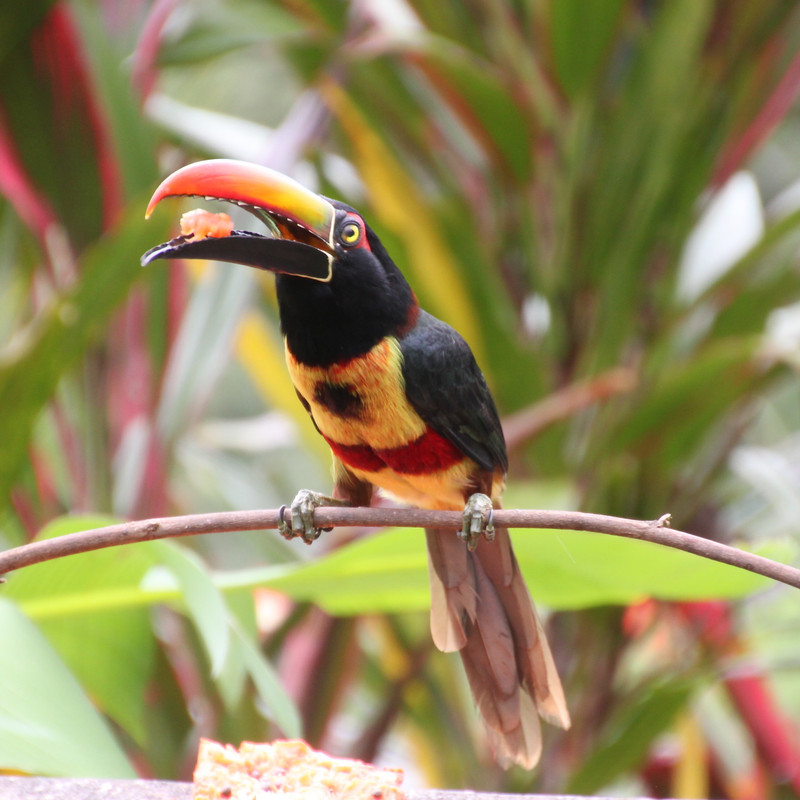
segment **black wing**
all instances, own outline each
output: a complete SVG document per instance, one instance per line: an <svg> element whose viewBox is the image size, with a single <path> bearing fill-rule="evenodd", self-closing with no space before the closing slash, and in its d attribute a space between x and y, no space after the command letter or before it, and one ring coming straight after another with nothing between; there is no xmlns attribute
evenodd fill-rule
<svg viewBox="0 0 800 800"><path fill-rule="evenodd" d="M507 469L506 448L498 413L484 377L467 343L453 328L421 310L416 324L399 342L403 357L403 372L406 394L410 403L424 421L438 433L450 441L487 471L493 471L500 466L504 473Z"/></svg>

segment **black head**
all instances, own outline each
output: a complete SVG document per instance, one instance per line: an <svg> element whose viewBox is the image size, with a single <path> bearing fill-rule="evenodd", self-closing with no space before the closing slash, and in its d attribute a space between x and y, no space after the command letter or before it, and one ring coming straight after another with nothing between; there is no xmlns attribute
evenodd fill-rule
<svg viewBox="0 0 800 800"><path fill-rule="evenodd" d="M287 274L278 274L276 284L283 332L294 355L304 363L320 365L345 360L366 352L386 336L400 335L412 325L418 312L416 299L404 276L389 255L376 235L355 209L338 201L329 201L336 209L333 238L335 248L331 280L325 283Z"/></svg>
<svg viewBox="0 0 800 800"><path fill-rule="evenodd" d="M366 352L385 336L400 334L414 323L418 310L413 292L379 240L356 210L341 202L318 196L278 172L255 165L229 160L214 160L188 165L167 178L155 192L147 213L166 196L194 195L237 203L269 224L275 236L266 236L246 231L204 232L197 236L193 230L144 254L143 265L157 259L196 258L229 261L275 272L282 328L293 354L304 363L320 365L345 360Z"/></svg>

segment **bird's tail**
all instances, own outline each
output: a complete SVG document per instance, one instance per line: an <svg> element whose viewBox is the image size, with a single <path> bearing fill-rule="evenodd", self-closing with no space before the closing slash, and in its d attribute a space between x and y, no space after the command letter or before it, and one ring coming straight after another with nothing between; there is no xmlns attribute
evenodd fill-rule
<svg viewBox="0 0 800 800"><path fill-rule="evenodd" d="M494 542L483 541L471 553L452 529L427 529L432 604L431 609L431 631L434 642L441 651L460 651L473 696L488 731L490 743L497 759L506 766L513 762L530 769L537 763L541 750L540 718L565 729L570 727L570 719L560 681L551 652L514 554L507 529L497 528Z"/></svg>

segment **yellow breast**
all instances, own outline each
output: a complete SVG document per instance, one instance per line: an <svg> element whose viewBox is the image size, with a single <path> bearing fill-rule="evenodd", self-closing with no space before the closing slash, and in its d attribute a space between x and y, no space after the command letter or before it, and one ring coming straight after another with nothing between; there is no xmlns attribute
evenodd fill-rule
<svg viewBox="0 0 800 800"><path fill-rule="evenodd" d="M286 352L287 367L294 385L307 404L317 427L324 436L343 445L368 445L375 449L388 449L402 446L424 434L427 426L407 401L402 373L402 354L396 338L387 337L365 354L342 363L321 367L305 365L297 361L287 347Z"/></svg>

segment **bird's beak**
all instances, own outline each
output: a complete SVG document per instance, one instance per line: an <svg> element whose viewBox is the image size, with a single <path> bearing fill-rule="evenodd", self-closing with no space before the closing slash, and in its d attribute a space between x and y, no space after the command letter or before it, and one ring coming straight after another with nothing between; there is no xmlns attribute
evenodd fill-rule
<svg viewBox="0 0 800 800"><path fill-rule="evenodd" d="M324 282L331 280L334 255L333 229L335 220L335 210L332 204L281 173L259 165L228 159L215 159L190 164L178 170L165 179L156 190L145 213L148 218L161 199L174 196L196 196L211 200L223 200L242 206L266 223L275 235L271 237L247 231L213 232L209 235L187 233L153 248L142 256L142 264L146 265L157 259L187 258L192 259L211 259L243 264L266 270L305 277Z"/></svg>

